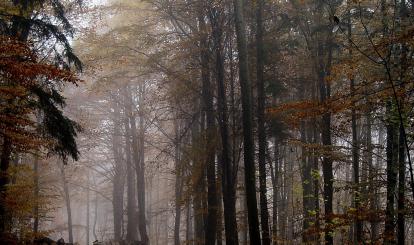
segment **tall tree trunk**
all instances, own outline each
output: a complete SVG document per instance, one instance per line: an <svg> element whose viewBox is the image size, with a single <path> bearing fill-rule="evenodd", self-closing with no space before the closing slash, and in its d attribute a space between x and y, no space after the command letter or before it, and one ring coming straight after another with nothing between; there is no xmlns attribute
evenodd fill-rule
<svg viewBox="0 0 414 245"><path fill-rule="evenodd" d="M204 238L204 225L202 203L202 196L204 192L204 170L202 169L202 165L201 160L199 156L194 156L193 162L192 175L195 176L193 184L195 192L193 194L193 204L194 226L194 245L202 245ZM198 139L200 135L200 125L199 121L200 115L196 113L195 117L196 119L192 126L192 145L195 150L198 146L199 142ZM193 111L196 112L199 110L199 103L194 103L194 107Z"/></svg>
<svg viewBox="0 0 414 245"><path fill-rule="evenodd" d="M12 151L12 143L9 137L5 136L3 139L3 145L1 153L0 166L0 235L7 231L10 223L10 218L8 214L7 214L5 202L6 199L7 185L9 182L9 176L8 171L10 164L10 159Z"/></svg>
<svg viewBox="0 0 414 245"><path fill-rule="evenodd" d="M397 219L397 244L405 244L405 188L405 173L406 169L405 160L405 141L403 129L400 125L399 144L399 149L398 147L399 155L399 165L398 169L399 173L398 190L398 199L397 206L398 210Z"/></svg>
<svg viewBox="0 0 414 245"><path fill-rule="evenodd" d="M366 152L365 156L368 166L368 189L367 193L369 196L369 206L372 211L377 210L377 201L378 197L377 188L375 183L376 179L376 168L373 163L373 155L372 132L372 106L367 96L366 102L368 106L368 110L365 114L366 126L366 140L365 138ZM371 240L375 242L377 238L378 230L378 223L374 221L370 223L371 233ZM379 137L379 145L382 145L381 139L382 137L379 132L378 139Z"/></svg>
<svg viewBox="0 0 414 245"><path fill-rule="evenodd" d="M94 219L93 224L92 233L94 237L94 240L98 240L97 232L96 227L98 219L98 193L95 193L94 206ZM96 182L94 178L94 184L96 187Z"/></svg>
<svg viewBox="0 0 414 245"><path fill-rule="evenodd" d="M137 240L137 234L136 211L135 185L135 175L133 169L131 157L131 140L132 132L130 122L130 116L132 112L131 110L129 89L127 85L123 88L124 104L124 116L125 138L125 150L126 160L127 182L127 219L128 217L126 240L131 241Z"/></svg>
<svg viewBox="0 0 414 245"><path fill-rule="evenodd" d="M145 187L145 151L144 147L145 133L145 126L144 107L143 109L144 104L145 84L140 83L139 88L139 132L137 131L136 122L136 117L131 113L130 121L132 130L133 140L133 146L135 166L137 181L137 189L138 211L138 227L141 239L143 245L149 245L149 240L147 231L146 226L146 214L145 196L146 192Z"/></svg>
<svg viewBox="0 0 414 245"><path fill-rule="evenodd" d="M156 232L155 241L155 245L159 245L159 243L161 231L160 227L161 227L159 215L156 215L155 218L155 234ZM160 179L160 174L158 174L156 175L157 181L156 195L157 197L156 202L157 202L156 206L157 210L160 210L160 189L159 187L161 186Z"/></svg>
<svg viewBox="0 0 414 245"><path fill-rule="evenodd" d="M178 119L176 119L175 121L174 119L175 137L175 157L174 155L175 167L176 180L175 187L175 210L174 233L174 245L180 245L180 235L181 213L181 205L183 180L182 175L182 170L180 162L180 131Z"/></svg>
<svg viewBox="0 0 414 245"><path fill-rule="evenodd" d="M211 89L209 65L209 54L207 36L207 29L204 17L205 17L204 13L200 12L199 17L199 23L201 35L200 46L202 50L200 55L202 79L202 89L203 107L206 117L206 136L205 140L206 148L206 158L207 186L207 214L205 238L205 245L214 245L216 240L217 226L217 199L216 180L215 157L215 144L211 144L215 139L215 133L213 99L213 94Z"/></svg>
<svg viewBox="0 0 414 245"><path fill-rule="evenodd" d="M324 184L324 190L323 197L324 195L325 219L325 243L328 245L333 245L333 239L332 221L333 211L333 183L334 179L333 172L333 162L330 153L332 150L331 119L331 113L327 111L322 116L321 125L322 145L326 148L326 152L323 156L322 163L322 168ZM318 42L318 55L319 63L318 72L320 96L320 100L322 104L327 102L330 97L331 90L330 85L325 79L330 73L332 58L332 40L331 33L327 33L328 36L326 44L329 48L325 51L325 44L320 39ZM324 61L326 56L328 61Z"/></svg>
<svg viewBox="0 0 414 245"><path fill-rule="evenodd" d="M359 168L359 144L357 128L357 119L355 105L354 101L355 91L355 81L352 76L350 80L351 104L351 117L352 139L352 163L353 167L354 187L353 186L354 206L358 214L360 212L360 206L361 196L360 184L359 177L360 179ZM362 234L363 230L362 221L358 219L358 215L357 214L355 218L354 231L354 240L358 245L362 240ZM351 13L349 10L348 25L348 39L352 41L352 30ZM352 49L349 49L349 55L352 59Z"/></svg>
<svg viewBox="0 0 414 245"><path fill-rule="evenodd" d="M376 163L374 169L374 173L375 175L373 179L374 183L378 183L378 170L382 168L383 166L383 149L378 147L375 156L376 154ZM375 220L371 225L371 233L372 241L378 241L379 238L380 240L380 229L381 225L379 221ZM373 194L374 194L373 199L372 206L373 206L372 210L374 211L378 211L380 209L380 205L379 188L375 188ZM384 145L386 144L386 140L384 136L386 129L387 128L383 126L385 125L380 124L378 130L378 141L379 145Z"/></svg>
<svg viewBox="0 0 414 245"><path fill-rule="evenodd" d="M238 181L241 187L240 188L240 192L239 196L240 196L239 200L240 212L242 217L240 223L242 224L239 226L244 228L240 230L241 234L240 240L242 245L247 245L249 241L248 238L249 238L248 225L248 217L247 204L245 192L244 175L244 169L241 169L240 176L241 177Z"/></svg>
<svg viewBox="0 0 414 245"><path fill-rule="evenodd" d="M218 205L217 209L218 213L217 218L217 228L216 245L222 245L223 243L223 219L224 215L223 210L223 202L220 200L223 200L223 193L220 188L222 183L221 183L220 179L222 179L222 176L223 172L221 166L220 168L221 163L219 163L217 169L217 177L219 181L218 182L217 187ZM218 158L219 159L223 158L219 155Z"/></svg>
<svg viewBox="0 0 414 245"><path fill-rule="evenodd" d="M224 217L226 240L226 245L238 245L238 239L236 213L236 184L237 174L234 170L235 168L232 163L230 156L230 145L228 133L228 115L226 94L226 90L224 82L224 57L222 53L223 48L222 39L222 28L223 22L221 9L213 8L210 12L209 17L212 25L213 39L215 54L216 75L217 85L217 100L219 124L221 139L221 145L220 162L222 195L224 207Z"/></svg>
<svg viewBox="0 0 414 245"><path fill-rule="evenodd" d="M34 211L34 215L33 213L34 219L33 230L35 234L38 233L39 229L39 194L40 190L39 183L39 158L38 153L36 153L34 161Z"/></svg>
<svg viewBox="0 0 414 245"><path fill-rule="evenodd" d="M319 162L318 158L317 149L313 149L312 162L312 174L314 190L314 199L315 221L315 229L319 230L320 228L320 212L319 191ZM316 145L319 141L319 133L317 127L317 121L316 119L312 119L312 126L313 130L312 135L313 133L313 139L312 143ZM318 231L315 235L314 240L315 243L318 244L320 243L320 235Z"/></svg>
<svg viewBox="0 0 414 245"><path fill-rule="evenodd" d="M405 166L406 154L410 158L409 152L405 153L407 140L405 131L403 118L406 118L400 114L399 142L399 165L398 169L399 173L398 192L398 197L397 206L398 210L397 219L397 240L398 244L405 244L405 184L406 178L405 180L406 164ZM405 74L407 71L408 66L407 61L407 57L408 49L405 43L401 43L400 68L400 73L399 78L400 82L399 86L405 93L405 87L404 83L406 79ZM401 0L399 8L400 8L399 15L401 22L401 29L406 29L406 25L405 23L409 15L405 0ZM405 101L405 95L402 95L399 100L395 98L400 105L401 111ZM412 175L412 170L411 161L409 161L410 172ZM409 150L408 146L406 150ZM414 190L412 190L412 191L414 195ZM411 183L412 186L414 183Z"/></svg>
<svg viewBox="0 0 414 245"><path fill-rule="evenodd" d="M303 208L303 228L302 243L306 243L310 241L307 231L309 228L312 221L311 219L312 217L310 213L314 211L313 198L313 192L312 187L313 183L312 178L312 167L310 159L308 149L307 151L306 146L302 146L301 162L302 162L301 170L302 184L303 194L302 192ZM301 124L301 144L308 144L307 133L307 124L304 120Z"/></svg>
<svg viewBox="0 0 414 245"><path fill-rule="evenodd" d="M121 124L120 120L121 116L120 109L120 104L116 102L114 97L113 100L113 123L112 148L114 159L114 168L113 185L112 194L113 198L112 202L113 210L113 217L114 239L119 242L122 238L122 236L121 229L122 231L123 210L124 188L124 180L125 174L122 157L121 147Z"/></svg>
<svg viewBox="0 0 414 245"><path fill-rule="evenodd" d="M69 243L73 243L73 233L72 216L71 203L69 189L68 184L66 178L64 166L63 162L62 164L61 162L60 167L61 176L63 187L64 196L67 212L68 232L69 239Z"/></svg>
<svg viewBox="0 0 414 245"><path fill-rule="evenodd" d="M387 176L387 183L386 187L387 191L386 200L387 200L386 207L386 213L384 235L384 244L395 244L395 211L394 207L395 199L395 190L397 183L397 170L398 166L396 163L397 158L396 154L397 148L397 136L396 125L392 121L391 116L393 112L392 107L391 100L387 102L386 114L388 118L386 128L387 132L386 147L386 160L387 164L386 168Z"/></svg>
<svg viewBox="0 0 414 245"><path fill-rule="evenodd" d="M264 79L264 56L263 37L264 33L263 22L263 10L264 0L256 0L256 39L257 63L256 67L257 71L257 90L258 110L257 114L258 122L258 142L259 150L258 161L259 165L260 209L262 240L262 245L270 245L269 213L268 211L267 198L266 173L266 153L267 143L265 125L265 103L266 101Z"/></svg>
<svg viewBox="0 0 414 245"><path fill-rule="evenodd" d="M287 195L287 175L288 175L286 167L287 156L284 156L284 159L280 159L282 160L279 165L279 169L278 171L280 174L280 180L279 184L280 188L279 194L280 196L280 200L278 208L279 212L279 235L281 239L286 239L286 237L287 209L286 201ZM286 149L282 149L285 151L283 154L287 155L285 150Z"/></svg>
<svg viewBox="0 0 414 245"><path fill-rule="evenodd" d="M244 143L244 161L245 173L246 198L248 213L248 217L250 241L251 245L261 245L259 226L256 193L256 179L255 174L254 151L253 133L252 110L251 84L249 78L246 34L243 10L243 0L234 0L235 18L235 22L237 41L239 64L239 80L241 88L242 114L243 133Z"/></svg>
<svg viewBox="0 0 414 245"><path fill-rule="evenodd" d="M278 173L279 165L279 145L276 137L274 137L274 168L272 163L271 165L270 163L271 177L273 190L272 195L273 193L272 212L273 210L272 217L272 229L273 245L277 245L278 229L278 206L279 188L278 183L279 171Z"/></svg>
<svg viewBox="0 0 414 245"><path fill-rule="evenodd" d="M90 180L89 171L87 171L87 187L86 192L87 190L86 196L87 194L86 200L87 204L86 209L86 225L85 229L86 235L86 244L88 245L90 241Z"/></svg>
<svg viewBox="0 0 414 245"><path fill-rule="evenodd" d="M333 175L332 160L330 156L327 154L323 156L322 165L324 184L324 195L325 217L325 225L328 226L325 232L325 241L327 245L333 245L333 240L332 231L329 227L332 223L333 207ZM322 142L324 146L331 147L331 119L330 113L326 113L323 117L322 122Z"/></svg>
<svg viewBox="0 0 414 245"><path fill-rule="evenodd" d="M357 125L356 112L354 106L356 105L352 105L351 114L352 141L352 163L353 167L354 189L353 187L354 204L357 214L361 211L360 208L360 199L361 201L359 174L359 143L358 138ZM354 240L358 245L362 240L362 221L358 219L358 214L355 218L354 231ZM354 85L354 79L351 79L351 94L353 95L355 90Z"/></svg>
<svg viewBox="0 0 414 245"><path fill-rule="evenodd" d="M192 231L191 208L191 195L188 195L188 197L186 201L186 237L186 243L190 245L193 245L192 240Z"/></svg>

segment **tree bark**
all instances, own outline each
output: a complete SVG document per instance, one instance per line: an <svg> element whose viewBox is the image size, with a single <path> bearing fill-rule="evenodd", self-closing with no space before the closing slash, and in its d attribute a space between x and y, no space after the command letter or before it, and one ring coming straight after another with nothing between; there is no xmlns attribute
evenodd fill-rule
<svg viewBox="0 0 414 245"><path fill-rule="evenodd" d="M63 186L64 196L67 212L68 232L69 239L69 243L73 243L73 235L72 216L71 203L69 189L68 184L66 178L64 166L63 162L62 164L61 162L60 167L61 177Z"/></svg>
<svg viewBox="0 0 414 245"><path fill-rule="evenodd" d="M323 197L324 195L325 219L325 243L328 245L333 245L333 239L332 221L333 211L333 183L334 179L333 172L333 162L330 155L332 151L331 118L331 113L328 111L322 115L321 126L321 140L326 152L323 156L322 163L322 168L324 184L324 190ZM330 84L325 81L325 79L330 73L332 58L332 40L331 33L328 33L326 44L329 47L326 51L321 39L318 42L318 55L319 63L318 72L320 96L320 100L322 104L326 103L330 96L331 91ZM327 61L323 60L327 57Z"/></svg>
<svg viewBox="0 0 414 245"><path fill-rule="evenodd" d="M10 159L12 151L12 143L9 137L5 136L3 139L3 145L1 153L0 166L0 235L7 231L10 222L10 218L7 213L5 204L7 188L7 184L9 183L9 176L8 171L10 164Z"/></svg>
<svg viewBox="0 0 414 245"><path fill-rule="evenodd" d="M89 171L87 171L87 187L86 192L87 190L86 196L87 194L86 200L87 204L86 211L86 225L85 229L86 237L86 244L88 245L90 241L90 188Z"/></svg>
<svg viewBox="0 0 414 245"><path fill-rule="evenodd" d="M34 161L34 211L33 209L34 212L33 217L34 215L34 220L33 229L34 233L38 233L39 229L39 194L40 190L39 183L39 157L37 154L39 153L36 153Z"/></svg>
<svg viewBox="0 0 414 245"><path fill-rule="evenodd" d="M314 199L315 219L315 229L319 230L320 228L320 212L319 191L319 162L318 158L317 149L313 149L312 164L312 171L313 175L312 176L313 180L314 192ZM316 145L319 141L319 134L317 128L317 123L316 119L312 119L313 135L313 139L312 143ZM320 235L318 231L315 235L314 240L316 244L320 244Z"/></svg>
<svg viewBox="0 0 414 245"><path fill-rule="evenodd" d="M273 164L270 164L271 177L273 190L272 195L273 193L272 212L273 210L272 217L272 229L273 245L277 245L278 229L278 204L279 188L278 183L279 171L278 173L279 165L279 145L276 137L274 137L274 167L273 169Z"/></svg>
<svg viewBox="0 0 414 245"><path fill-rule="evenodd" d="M136 133L134 133L135 137L139 137L139 139L136 139L137 149L137 153L138 157L135 166L137 178L137 188L138 210L138 226L140 234L141 240L143 243L143 245L149 245L149 239L146 227L146 205L145 196L146 192L145 183L145 144L144 146L145 138L145 125L144 106L145 84L141 83L139 86L139 136L137 130L136 132L135 118L131 116L131 125Z"/></svg>
<svg viewBox="0 0 414 245"><path fill-rule="evenodd" d="M226 94L226 90L224 82L224 57L222 53L223 48L222 39L222 13L220 9L213 8L210 12L209 16L212 27L214 48L215 52L216 77L217 85L217 95L218 117L221 139L221 149L220 160L222 195L224 207L224 217L226 241L226 245L238 245L238 239L236 215L236 186L237 173L235 173L230 156L230 145L228 133L228 115Z"/></svg>
<svg viewBox="0 0 414 245"><path fill-rule="evenodd" d="M243 133L244 145L244 159L245 175L246 197L248 213L249 232L251 245L261 245L259 226L256 193L256 179L255 175L254 152L253 132L252 111L252 105L251 84L249 78L246 34L243 10L243 0L234 0L235 20L235 25L237 41L239 64L239 80L241 88L242 114Z"/></svg>
<svg viewBox="0 0 414 245"><path fill-rule="evenodd" d="M350 80L351 104L351 118L352 140L352 162L353 170L354 186L353 188L354 204L357 214L361 211L360 210L361 194L360 184L359 177L360 179L359 168L359 144L357 128L357 119L355 105L354 101L355 91L355 81L352 76ZM363 241L362 234L363 230L362 221L358 219L358 215L355 218L354 231L354 241L358 244ZM352 41L352 30L351 13L349 10L348 25L348 39ZM349 55L352 59L352 49L349 49Z"/></svg>
<svg viewBox="0 0 414 245"><path fill-rule="evenodd" d="M180 131L179 126L178 119L174 119L175 137L175 143L174 141L175 149L175 154L174 158L175 166L176 181L175 186L175 210L174 231L174 245L180 245L180 236L181 214L181 210L182 188L182 170L180 162Z"/></svg>
<svg viewBox="0 0 414 245"><path fill-rule="evenodd" d="M256 65L257 81L257 95L258 110L257 114L258 124L258 136L259 156L258 154L260 193L260 209L262 240L262 245L270 245L270 241L269 216L267 200L266 171L266 153L267 143L265 125L265 103L266 101L264 79L264 62L263 31L263 10L264 0L257 0L256 3L256 47L257 55L256 59L257 63Z"/></svg>
<svg viewBox="0 0 414 245"><path fill-rule="evenodd" d="M309 153L307 150L306 146L302 146L301 160L302 164L301 168L302 186L303 191L302 195L303 207L303 228L302 243L306 243L310 241L309 237L306 231L309 229L312 217L310 213L314 211L313 204L313 198L314 193L312 187L313 183L312 178L312 166L310 160ZM301 144L308 144L307 133L308 128L307 124L304 120L301 125Z"/></svg>
<svg viewBox="0 0 414 245"><path fill-rule="evenodd" d="M131 138L132 134L131 129L129 117L132 112L131 110L129 97L130 97L128 85L123 88L124 104L124 116L125 138L125 150L126 160L127 182L127 218L128 216L127 228L126 241L132 241L137 240L137 234L136 211L135 185L135 175L133 169L131 157Z"/></svg>
<svg viewBox="0 0 414 245"><path fill-rule="evenodd" d="M213 94L211 90L209 63L209 54L207 38L207 27L204 19L205 15L200 10L199 17L199 23L201 35L200 45L201 49L200 57L202 78L202 88L203 110L206 116L206 136L205 140L206 148L206 158L207 186L207 215L205 237L205 245L214 245L216 240L217 228L217 199L216 180L215 157L215 144L211 144L215 139L215 132L213 104Z"/></svg>
<svg viewBox="0 0 414 245"><path fill-rule="evenodd" d="M396 244L395 235L395 211L394 206L395 200L394 196L397 183L397 170L398 166L396 163L397 139L396 125L392 122L391 117L393 112L391 103L391 99L387 103L386 114L388 117L388 121L386 127L387 134L386 145L386 164L387 182L386 187L387 191L386 198L387 202L386 205L386 213L384 235L384 244Z"/></svg>
<svg viewBox="0 0 414 245"><path fill-rule="evenodd" d="M195 176L193 184L195 192L193 194L193 203L194 225L194 245L202 245L204 238L204 225L202 203L202 197L205 188L204 183L205 176L204 171L202 167L201 160L199 156L194 156L193 162L192 175ZM200 122L199 124L200 114L198 113L199 107L199 103L195 102L193 111L196 112L195 118L196 119L192 126L192 145L195 150L199 143L198 139L200 135Z"/></svg>
<svg viewBox="0 0 414 245"><path fill-rule="evenodd" d="M399 165L398 169L399 173L398 182L398 199L397 206L398 210L397 219L397 244L405 244L405 173L406 169L405 160L405 140L404 135L402 127L400 125L399 144L399 149L398 147L399 155Z"/></svg>
<svg viewBox="0 0 414 245"><path fill-rule="evenodd" d="M124 188L124 181L125 173L122 159L121 144L121 125L120 121L121 115L119 106L114 97L113 102L113 110L114 110L112 122L113 121L112 148L114 159L114 166L113 187L112 192L113 198L112 202L113 210L113 218L114 226L113 224L114 232L114 239L119 242L122 238L122 230L123 210Z"/></svg>

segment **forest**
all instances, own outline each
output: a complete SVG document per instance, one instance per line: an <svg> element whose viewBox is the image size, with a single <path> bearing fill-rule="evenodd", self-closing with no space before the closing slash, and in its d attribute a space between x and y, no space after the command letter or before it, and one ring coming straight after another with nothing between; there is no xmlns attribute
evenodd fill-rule
<svg viewBox="0 0 414 245"><path fill-rule="evenodd" d="M414 148L414 0L389 0L1 0L0 5L0 244L170 245L399 244L414 244L414 178L411 153Z"/></svg>

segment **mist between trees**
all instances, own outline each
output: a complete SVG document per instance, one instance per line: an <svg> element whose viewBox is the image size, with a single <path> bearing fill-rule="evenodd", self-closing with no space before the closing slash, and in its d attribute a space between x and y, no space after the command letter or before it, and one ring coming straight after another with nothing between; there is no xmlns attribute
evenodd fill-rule
<svg viewBox="0 0 414 245"><path fill-rule="evenodd" d="M3 0L0 6L0 244L92 244L195 245L358 244L412 244L413 232L414 179L411 159L413 138L413 96L414 6L412 1L270 0L186 0L116 0L96 1L66 0Z"/></svg>

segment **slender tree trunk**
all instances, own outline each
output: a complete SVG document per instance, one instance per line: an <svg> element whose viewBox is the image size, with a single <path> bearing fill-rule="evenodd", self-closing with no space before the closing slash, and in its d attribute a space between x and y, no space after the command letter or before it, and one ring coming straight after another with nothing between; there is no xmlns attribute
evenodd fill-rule
<svg viewBox="0 0 414 245"><path fill-rule="evenodd" d="M202 48L200 56L202 79L202 92L204 111L206 115L206 137L205 141L206 147L206 160L207 184L207 214L205 238L205 245L214 245L216 240L217 228L217 199L216 180L215 157L215 144L211 144L215 139L215 133L213 101L213 94L211 89L209 65L209 58L207 36L207 29L204 18L205 15L201 12L199 15L199 23L201 34L200 47Z"/></svg>
<svg viewBox="0 0 414 245"><path fill-rule="evenodd" d="M376 179L376 168L373 163L373 156L372 133L372 108L371 103L367 97L368 110L365 115L366 125L366 140L365 138L366 146L366 160L368 164L368 182L369 180L368 186L369 204L370 202L369 208L373 211L377 210L377 203L376 199L378 198L377 188L375 183ZM371 231L371 240L374 241L377 239L378 224L375 221L370 223ZM379 134L379 145L382 145L380 140L382 136Z"/></svg>
<svg viewBox="0 0 414 245"><path fill-rule="evenodd" d="M280 173L280 183L279 181L280 189L279 193L280 197L280 200L278 208L279 212L279 234L281 239L286 239L286 233L287 207L286 203L287 193L287 177L288 173L287 172L286 165L287 157L285 156L280 163L278 172ZM286 153L282 153L285 154L286 156ZM286 151L285 148L284 151Z"/></svg>
<svg viewBox="0 0 414 245"><path fill-rule="evenodd" d="M246 198L248 213L249 232L251 245L261 245L259 226L256 193L256 179L255 175L254 152L253 132L252 109L251 84L249 78L248 66L247 47L245 24L243 10L243 0L234 0L235 18L235 22L237 41L239 64L239 80L241 88L242 114L243 133L244 143L244 158L245 176Z"/></svg>
<svg viewBox="0 0 414 245"><path fill-rule="evenodd" d="M397 170L398 166L396 163L397 139L396 138L397 133L395 127L395 123L392 122L391 117L393 112L391 106L391 101L388 101L386 114L388 117L388 121L386 127L387 131L386 148L386 159L387 165L386 169L387 175L387 183L386 187L387 191L386 200L387 200L386 207L386 216L384 234L384 244L395 244L395 211L394 207L395 201L395 190L397 182Z"/></svg>
<svg viewBox="0 0 414 245"><path fill-rule="evenodd" d="M113 198L112 203L113 206L114 238L116 241L120 241L122 239L122 235L121 231L122 229L123 211L124 187L124 179L125 175L122 158L121 147L121 125L120 120L121 116L119 103L116 103L115 98L113 100L113 123L112 148L114 159L114 168L113 185L112 194Z"/></svg>
<svg viewBox="0 0 414 245"><path fill-rule="evenodd" d="M98 219L98 195L99 194L95 193L94 206L94 219L92 231L94 238L94 240L98 240L98 237L96 231L96 227ZM94 179L95 184L94 182L95 187L96 185L96 183Z"/></svg>
<svg viewBox="0 0 414 245"><path fill-rule="evenodd" d="M361 196L360 184L359 177L360 179L359 168L359 144L357 128L357 119L355 105L354 101L355 91L355 81L352 76L350 80L351 102L352 100L351 107L351 117L352 139L352 162L353 168L354 186L353 191L354 201L354 206L356 210L357 214L361 211L360 210L360 206ZM362 234L363 230L362 221L358 219L358 215L355 218L354 231L354 240L358 245L362 240ZM351 14L349 10L348 25L348 39L352 41L352 29ZM349 54L352 59L352 49L349 49Z"/></svg>
<svg viewBox="0 0 414 245"><path fill-rule="evenodd" d="M10 218L7 213L5 203L6 197L7 185L9 182L9 176L8 171L10 163L10 159L12 151L12 143L9 137L5 136L3 139L3 145L1 153L0 166L0 222L0 235L7 231L10 222Z"/></svg>
<svg viewBox="0 0 414 245"><path fill-rule="evenodd" d="M354 204L357 214L361 211L360 208L361 195L360 191L359 172L359 145L357 127L356 111L353 104L351 111L351 117L352 139L352 163L353 167L354 189L353 187ZM358 245L362 240L362 221L356 217L354 227L354 240ZM354 94L354 79L351 79L351 93Z"/></svg>
<svg viewBox="0 0 414 245"><path fill-rule="evenodd" d="M312 174L314 190L314 198L315 220L315 229L319 230L320 228L320 212L319 191L319 162L318 158L317 149L313 149L312 164ZM317 128L317 123L316 119L312 119L313 137L313 144L317 144L319 141L319 134ZM320 242L320 235L318 231L316 235L315 233L314 242L317 244L321 243Z"/></svg>
<svg viewBox="0 0 414 245"><path fill-rule="evenodd" d="M134 141L134 135L136 138L135 140L137 149L133 148L135 152L135 149L138 153L134 154L137 157L135 167L137 178L137 188L138 210L138 226L140 234L141 240L143 243L143 245L149 245L149 239L146 226L146 205L145 196L146 192L145 185L145 144L144 146L145 138L145 127L144 106L145 84L140 83L139 88L139 136L136 129L135 117L131 117L131 126L133 130L133 143ZM137 139L138 135L140 139Z"/></svg>
<svg viewBox="0 0 414 245"><path fill-rule="evenodd" d="M402 127L400 125L399 144L399 165L398 169L399 171L398 194L398 200L397 205L398 209L397 220L397 240L398 244L405 244L405 188L405 173L406 169L405 160L405 141Z"/></svg>
<svg viewBox="0 0 414 245"><path fill-rule="evenodd" d="M90 188L89 171L87 171L87 187L86 192L87 190L86 196L87 194L86 200L87 204L86 209L86 225L85 229L86 235L86 244L89 245L90 239Z"/></svg>
<svg viewBox="0 0 414 245"><path fill-rule="evenodd" d="M382 168L383 164L383 150L382 148L378 148L376 154L376 164L374 170L375 175L373 181L374 179L374 183L378 183L378 170ZM379 238L380 240L380 229L381 225L379 221L374 221L371 225L372 241L378 241ZM380 209L380 205L379 188L375 188L374 190L373 203L372 202L373 207L373 211L376 211ZM385 128L382 124L379 125L378 134L378 141L379 145L385 145L385 139L384 134L386 130L386 126Z"/></svg>
<svg viewBox="0 0 414 245"><path fill-rule="evenodd" d="M68 231L69 239L69 243L73 243L73 233L72 216L71 203L69 189L68 184L66 178L65 171L63 163L61 163L60 166L61 177L63 186L64 196L67 212Z"/></svg>
<svg viewBox="0 0 414 245"><path fill-rule="evenodd" d="M322 168L324 184L324 190L323 197L324 195L325 219L325 243L328 245L333 245L333 231L331 228L333 212L333 183L334 179L333 172L333 162L330 155L332 145L331 124L331 112L325 112L322 116L321 127L322 143L326 150L326 154L324 154L322 161ZM320 95L320 99L321 103L325 103L330 97L331 89L330 84L325 81L325 79L330 73L330 68L332 60L332 53L331 34L329 33L327 44L330 48L326 51L323 43L320 39L318 45L318 53L319 63L318 72ZM329 60L324 61L326 55Z"/></svg>
<svg viewBox="0 0 414 245"><path fill-rule="evenodd" d="M155 230L156 234L155 239L155 244L158 245L159 245L159 242L161 234L161 228L160 230L161 225L160 218L159 219L160 214L155 216L155 225L156 229ZM156 206L157 210L160 210L160 206L159 204L161 203L160 198L160 189L159 187L161 186L160 179L160 174L158 174L156 175L157 181L156 195L157 197L157 204Z"/></svg>
<svg viewBox="0 0 414 245"><path fill-rule="evenodd" d="M188 197L186 201L186 243L190 245L194 244L192 242L193 237L192 236L192 231L191 208L191 197L189 194Z"/></svg>
<svg viewBox="0 0 414 245"><path fill-rule="evenodd" d="M174 155L175 167L176 178L175 189L175 211L174 232L174 245L180 245L180 233L181 215L182 181L182 170L180 162L180 132L178 120L177 118L175 121L174 119L175 137L175 157Z"/></svg>
<svg viewBox="0 0 414 245"><path fill-rule="evenodd" d="M124 101L124 116L125 138L125 150L126 160L127 182L127 219L128 217L126 240L131 241L137 240L137 234L136 211L135 185L135 175L133 169L131 157L131 140L132 132L129 118L131 113L132 113L130 105L130 98L129 89L126 85L123 89Z"/></svg>
<svg viewBox="0 0 414 245"><path fill-rule="evenodd" d="M285 228L286 226L287 235L286 237L288 241L292 241L293 239L293 227L294 223L293 219L294 215L293 204L294 197L293 196L293 187L294 183L293 174L293 166L297 157L295 154L296 150L292 147L287 156L287 161L285 161L285 172L287 169L287 174L286 178L287 182L286 194L287 194L286 204L285 206L287 211L286 214L286 223Z"/></svg>
<svg viewBox="0 0 414 245"><path fill-rule="evenodd" d="M302 243L306 243L310 241L307 231L309 228L312 221L311 219L312 217L310 213L314 211L313 198L313 192L312 187L313 183L312 178L312 166L310 160L309 154L306 148L306 146L302 146L302 150L301 159L302 164L301 168L302 172L302 187L303 191L302 195L303 205L303 228ZM307 144L308 142L307 136L307 132L306 132L308 128L305 121L303 121L301 127L301 144Z"/></svg>
<svg viewBox="0 0 414 245"><path fill-rule="evenodd" d="M34 161L34 220L33 229L34 233L38 233L39 229L39 194L40 190L39 183L39 157L37 154L39 153L36 153Z"/></svg>
<svg viewBox="0 0 414 245"><path fill-rule="evenodd" d="M193 184L195 192L193 194L193 204L194 226L194 245L202 245L204 238L204 224L203 217L202 200L202 196L204 192L204 171L202 168L201 160L199 156L194 156L193 162L192 175L195 176ZM199 119L200 115L196 113L196 119L192 126L192 145L194 148L198 147L199 142L198 139L200 134L200 130ZM199 110L199 103L194 103L194 107L193 111L196 112Z"/></svg>
<svg viewBox="0 0 414 245"><path fill-rule="evenodd" d="M266 101L264 79L264 59L263 28L263 10L264 0L256 0L256 20L257 24L256 33L257 65L256 64L257 72L257 88L258 110L257 114L258 122L258 137L259 153L258 157L259 169L260 197L260 209L262 240L262 245L270 245L269 213L268 211L267 198L266 173L266 153L267 143L265 125L265 105Z"/></svg>
<svg viewBox="0 0 414 245"><path fill-rule="evenodd" d="M221 186L221 181L218 181L217 188L218 201L218 205L217 210L218 208L217 223L217 230L216 245L222 245L223 243L223 219L224 215L223 210L223 202L220 200L223 200L223 194L220 188L222 185ZM217 175L218 179L221 179L222 177L223 172L220 166L221 165L219 162L219 165L217 169ZM220 159L223 157L219 156L217 157Z"/></svg>
<svg viewBox="0 0 414 245"><path fill-rule="evenodd" d="M274 139L274 163L275 165L273 169L273 164L270 164L271 176L273 190L272 194L273 194L272 220L272 224L273 230L272 228L273 245L277 245L278 229L278 204L279 190L278 183L279 171L278 173L279 165L279 147L276 136Z"/></svg>
<svg viewBox="0 0 414 245"><path fill-rule="evenodd" d="M398 169L399 171L398 194L397 209L398 207L397 222L397 240L398 244L405 244L405 197L406 165L405 163L407 154L410 158L409 152L405 153L407 140L404 127L404 123L402 120L403 116L400 117L399 140L399 165ZM399 78L400 82L399 86L405 93L405 74L407 71L408 66L407 61L407 55L408 49L405 43L401 44L400 67L400 74ZM401 0L400 5L400 9L399 13L401 21L401 29L406 29L405 24L406 20L409 15L405 0ZM401 108L403 107L405 99L405 95L402 95L399 100L395 98L398 104L399 103ZM412 175L412 170L410 167L410 171ZM414 190L412 190L412 191L414 195Z"/></svg>
<svg viewBox="0 0 414 245"><path fill-rule="evenodd" d="M237 175L234 170L230 156L230 145L228 133L228 115L226 94L226 90L224 82L224 57L222 53L223 48L222 43L222 21L222 13L220 9L214 8L210 11L210 21L212 25L213 38L215 54L216 58L217 92L219 124L221 139L221 145L220 162L222 195L224 207L224 216L226 240L226 245L237 245L238 243L236 212L236 181Z"/></svg>
<svg viewBox="0 0 414 245"><path fill-rule="evenodd" d="M241 239L240 237L241 244L246 245L249 243L248 221L248 217L247 204L245 192L245 185L243 179L244 176L240 176L243 177L239 179L239 182L241 186L239 203L240 207L240 212L242 216L241 219L241 224L240 226L244 228L241 231ZM244 174L244 169L243 169L241 173L242 174Z"/></svg>

